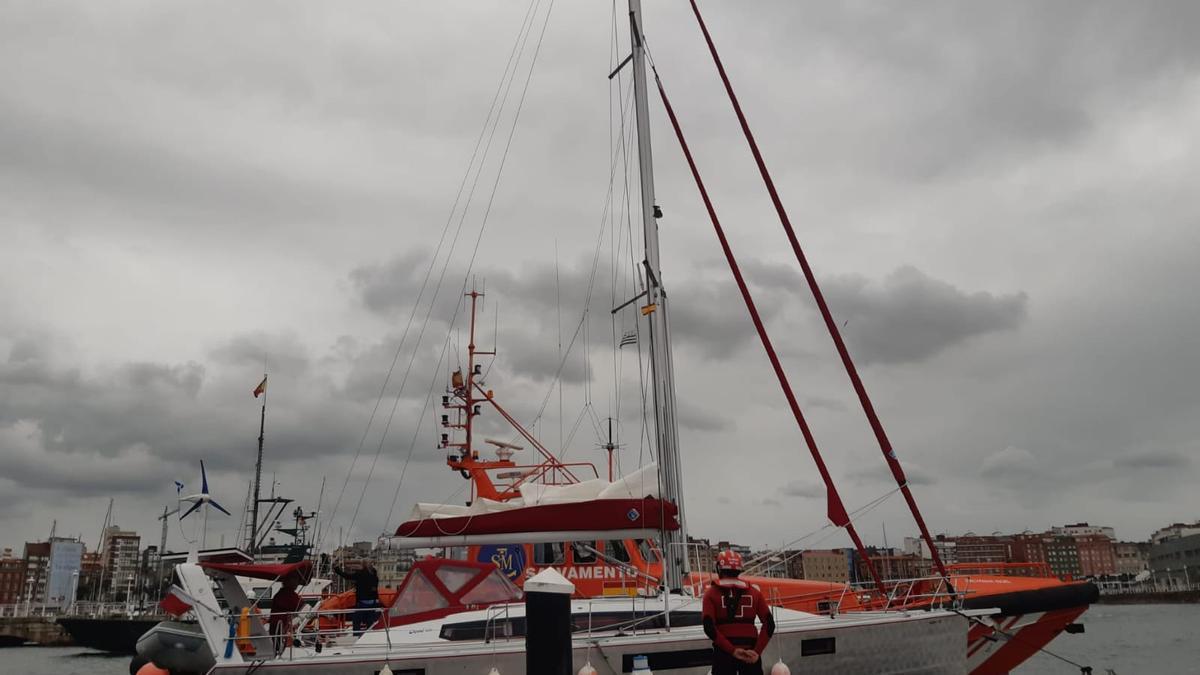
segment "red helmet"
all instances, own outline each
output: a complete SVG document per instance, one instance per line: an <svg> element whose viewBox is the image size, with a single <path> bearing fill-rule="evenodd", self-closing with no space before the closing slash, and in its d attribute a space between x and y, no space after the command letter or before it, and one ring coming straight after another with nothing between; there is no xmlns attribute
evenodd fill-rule
<svg viewBox="0 0 1200 675"><path fill-rule="evenodd" d="M728 549L719 552L716 558L716 565L719 570L732 570L740 572L743 568L743 563L742 556L735 551Z"/></svg>

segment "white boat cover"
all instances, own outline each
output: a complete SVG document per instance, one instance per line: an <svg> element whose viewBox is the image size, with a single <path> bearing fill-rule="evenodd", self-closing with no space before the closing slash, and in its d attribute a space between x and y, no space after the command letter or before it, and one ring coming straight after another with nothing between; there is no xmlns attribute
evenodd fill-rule
<svg viewBox="0 0 1200 675"><path fill-rule="evenodd" d="M595 479L567 485L549 485L537 483L524 484L519 487L520 497L506 501L497 501L483 498L477 499L469 506L454 504L417 503L410 514L409 521L477 515L548 504L578 503L596 500L659 497L657 465L652 463L622 478L612 482L601 479Z"/></svg>

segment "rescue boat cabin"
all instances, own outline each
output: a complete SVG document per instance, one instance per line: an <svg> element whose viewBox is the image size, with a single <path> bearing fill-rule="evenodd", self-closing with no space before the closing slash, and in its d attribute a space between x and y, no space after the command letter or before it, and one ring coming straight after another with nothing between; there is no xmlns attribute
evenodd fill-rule
<svg viewBox="0 0 1200 675"><path fill-rule="evenodd" d="M630 596L653 594L662 576L662 555L656 542L648 538L564 541L529 544L495 544L451 547L446 553L446 558L493 564L511 581L520 587L526 579L546 568L552 568L575 584L577 597Z"/></svg>
<svg viewBox="0 0 1200 675"><path fill-rule="evenodd" d="M466 368L454 370L441 401L439 449L446 452L446 465L471 483L470 500L464 505L418 504L409 520L395 531L399 539L423 538L442 548L449 559L494 564L511 582L522 586L525 579L545 568L554 568L575 584L579 597L646 594L656 588L663 577L663 553L653 537L657 532L679 529L676 505L659 499L656 468L652 466L614 481L611 452L617 446L607 443L610 456L606 481L591 462L563 462L517 421L484 384L480 356L494 356L496 352L477 349L475 337L476 306L483 293L470 291L470 333ZM517 435L510 441L482 438L490 456L482 456L477 446L477 417L492 411ZM539 455L533 463L518 463L513 457L529 446ZM511 536L532 529L539 535L525 538ZM455 544L456 535L488 535L476 538L464 536Z"/></svg>

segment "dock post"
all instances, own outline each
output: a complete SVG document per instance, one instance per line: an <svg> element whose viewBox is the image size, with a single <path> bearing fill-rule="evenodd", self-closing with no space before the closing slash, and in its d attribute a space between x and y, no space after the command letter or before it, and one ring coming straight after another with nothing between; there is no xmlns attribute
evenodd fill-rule
<svg viewBox="0 0 1200 675"><path fill-rule="evenodd" d="M553 568L547 568L527 580L524 585L526 609L526 673L541 675L572 675L571 599L576 587Z"/></svg>

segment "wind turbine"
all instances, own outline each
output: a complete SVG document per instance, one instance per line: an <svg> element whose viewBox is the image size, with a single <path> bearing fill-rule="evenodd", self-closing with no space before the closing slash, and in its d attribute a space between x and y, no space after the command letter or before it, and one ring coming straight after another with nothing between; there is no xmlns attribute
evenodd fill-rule
<svg viewBox="0 0 1200 675"><path fill-rule="evenodd" d="M227 515L233 515L212 498L209 493L206 472L202 459L200 463L202 474L202 489L200 493L183 497L182 496L181 501L191 501L193 505L180 516L181 520L202 507L205 507L203 513L203 529L201 547L202 549L206 548L207 525L209 508L210 505Z"/></svg>

